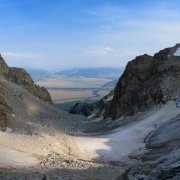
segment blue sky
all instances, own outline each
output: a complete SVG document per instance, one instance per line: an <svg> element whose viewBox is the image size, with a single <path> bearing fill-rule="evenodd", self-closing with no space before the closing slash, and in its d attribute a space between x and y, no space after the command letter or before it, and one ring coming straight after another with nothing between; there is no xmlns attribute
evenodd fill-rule
<svg viewBox="0 0 180 180"><path fill-rule="evenodd" d="M167 1L155 0L148 1L140 0L51 0L0 0L0 52L9 66L24 67L34 67L44 69L56 69L78 67L113 66L123 67L128 61L134 59L135 56L146 53L151 55L164 48L173 46L177 43L180 43L180 0Z"/></svg>

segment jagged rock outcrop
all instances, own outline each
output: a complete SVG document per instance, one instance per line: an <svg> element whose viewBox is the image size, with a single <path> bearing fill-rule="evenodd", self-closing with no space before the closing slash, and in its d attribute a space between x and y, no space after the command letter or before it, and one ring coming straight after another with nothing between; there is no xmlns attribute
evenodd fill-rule
<svg viewBox="0 0 180 180"><path fill-rule="evenodd" d="M4 92L3 85L4 84L0 83L0 129L1 131L5 131L6 129L6 112L12 113L12 109L6 102L4 98Z"/></svg>
<svg viewBox="0 0 180 180"><path fill-rule="evenodd" d="M1 131L5 131L6 129L6 111L4 109L0 109L0 129Z"/></svg>
<svg viewBox="0 0 180 180"><path fill-rule="evenodd" d="M122 179L125 180L179 180L180 178L180 157L168 157L170 158L166 158L155 163L139 163L135 165L128 171L126 173Z"/></svg>
<svg viewBox="0 0 180 180"><path fill-rule="evenodd" d="M104 112L107 107L109 107L110 104L114 94L114 90L111 90L109 94L105 96L100 100L96 102L91 104L83 102L76 103L73 107L71 107L69 112L72 114L82 114L86 116L86 117L93 118L102 117Z"/></svg>
<svg viewBox="0 0 180 180"><path fill-rule="evenodd" d="M180 56L173 55L180 46L180 44L176 44L176 46L162 50L157 53L153 56L148 56L150 55L145 54L141 56L138 56L133 60L128 63L125 70L123 74L120 78L117 84L113 99L111 105L107 109L105 113L105 118L112 117L110 118L116 119L122 116L129 116L134 115L138 112L144 111L150 108L155 105L168 103L168 101L176 99L180 94Z"/></svg>
<svg viewBox="0 0 180 180"><path fill-rule="evenodd" d="M44 87L40 87L35 84L31 77L25 70L21 68L9 67L8 66L2 57L0 55L0 77L2 77L16 84L20 85L24 87L32 94L48 103L52 104L52 101L49 93Z"/></svg>
<svg viewBox="0 0 180 180"><path fill-rule="evenodd" d="M0 54L0 77L6 78L8 74L9 70L9 68L5 61L4 60Z"/></svg>
<svg viewBox="0 0 180 180"><path fill-rule="evenodd" d="M3 85L0 81L0 109L2 109L10 113L12 112L12 108L7 104L4 98L4 90Z"/></svg>

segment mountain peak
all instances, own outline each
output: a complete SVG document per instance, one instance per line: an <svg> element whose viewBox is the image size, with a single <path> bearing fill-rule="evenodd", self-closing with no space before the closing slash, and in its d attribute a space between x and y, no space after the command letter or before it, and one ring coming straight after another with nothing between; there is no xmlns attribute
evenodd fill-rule
<svg viewBox="0 0 180 180"><path fill-rule="evenodd" d="M124 72L118 81L112 102L110 106L105 113L105 118L110 117L116 119L122 116L129 116L134 115L138 112L144 111L150 108L155 105L162 104L166 104L168 101L176 99L180 94L180 85L179 87L180 81L180 57L175 54L180 47L180 44L176 44L175 46L170 48L166 48L160 51L152 56L145 54L137 57L133 60L128 63Z"/></svg>

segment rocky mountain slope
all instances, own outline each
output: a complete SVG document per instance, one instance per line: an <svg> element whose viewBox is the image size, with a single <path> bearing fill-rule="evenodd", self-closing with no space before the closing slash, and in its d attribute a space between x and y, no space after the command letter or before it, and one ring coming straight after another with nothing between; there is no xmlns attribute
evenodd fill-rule
<svg viewBox="0 0 180 180"><path fill-rule="evenodd" d="M127 64L126 69L118 82L115 90L113 99L110 105L106 110L104 120L98 121L95 122L82 132L89 135L77 137L76 141L82 152L87 152L91 158L98 158L98 160L117 160L119 163L123 161L133 166L119 179L136 180L150 180L169 179L173 180L180 179L180 165L179 161L180 155L180 143L179 145L180 135L179 133L180 129L180 97L180 77L180 54L176 53L180 50L180 44L176 44L174 47L165 49L160 51L153 56L145 55L139 56Z"/></svg>
<svg viewBox="0 0 180 180"><path fill-rule="evenodd" d="M10 68L6 65L5 61L1 58L0 68L1 66L0 89L0 129L4 131L0 131L0 179L7 180L13 179L32 180L32 179L41 180L47 179L52 180L60 179L61 180L94 179L116 179L118 176L123 174L127 168L116 167L116 166L109 164L101 164L97 163L91 159L85 154L80 151L73 137L78 131L78 127L81 123L83 129L90 125L84 123L88 121L84 116L73 115L62 112L61 110L57 108L34 95L30 85L36 87L32 83L31 79L27 73L23 70L18 68Z"/></svg>
<svg viewBox="0 0 180 180"><path fill-rule="evenodd" d="M162 50L152 56L146 54L137 57L133 60L128 63L125 70L123 74L120 78L117 84L113 99L110 107L106 110L105 114L105 118L112 117L114 120L122 116L129 116L137 114L137 112L141 112L146 110L156 105L161 104L165 104L169 101L176 99L180 94L180 60L180 56L174 56L174 54L180 46L178 43L176 46Z"/></svg>
<svg viewBox="0 0 180 180"><path fill-rule="evenodd" d="M77 103L73 106L70 109L69 113L74 114L81 114L87 116L85 117L94 118L102 117L104 113L106 108L109 107L110 104L114 94L114 90L111 90L109 94L105 96L100 100L94 103L89 103L81 102Z"/></svg>
<svg viewBox="0 0 180 180"><path fill-rule="evenodd" d="M49 93L44 87L40 87L34 83L31 77L25 70L21 68L9 67L4 60L0 54L0 77L2 77L16 84L20 85L24 87L31 93L37 97L51 104L52 104L52 101Z"/></svg>
<svg viewBox="0 0 180 180"><path fill-rule="evenodd" d="M6 129L6 112L11 113L12 113L12 109L6 102L4 98L4 88L2 83L0 81L0 130L5 131Z"/></svg>
<svg viewBox="0 0 180 180"><path fill-rule="evenodd" d="M13 68L9 67L1 56L0 54L0 77L7 79L7 80L24 87L32 94L41 99L51 104L52 104L52 101L49 93L44 87L40 87L34 84L34 83L32 79L28 73L23 69L19 68ZM12 109L6 102L4 98L4 86L0 81L0 130L6 130L6 113L12 113L13 110Z"/></svg>

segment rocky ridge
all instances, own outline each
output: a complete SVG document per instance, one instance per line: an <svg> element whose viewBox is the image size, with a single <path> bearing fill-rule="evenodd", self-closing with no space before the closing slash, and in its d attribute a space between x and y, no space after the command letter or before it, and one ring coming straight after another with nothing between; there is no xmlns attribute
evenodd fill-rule
<svg viewBox="0 0 180 180"><path fill-rule="evenodd" d="M16 84L20 85L27 89L30 93L43 100L51 104L52 104L52 101L49 93L44 87L40 87L35 84L30 76L24 69L20 68L9 67L4 60L0 54L0 77L1 77ZM2 82L0 82L0 130L5 131L6 129L6 113L12 113L13 111L11 107L7 103L4 98L4 86Z"/></svg>
<svg viewBox="0 0 180 180"><path fill-rule="evenodd" d="M180 62L179 64L180 56L174 56L174 54L180 46L180 44L176 44L174 47L165 49L160 51L152 56L145 54L141 56L138 56L133 60L128 63L125 70L123 74L120 78L117 84L112 102L106 110L105 114L105 118L110 117L114 119L120 118L122 116L131 116L143 111L147 110L155 105L161 104L165 104L169 101L174 100L180 95Z"/></svg>
<svg viewBox="0 0 180 180"><path fill-rule="evenodd" d="M49 93L44 87L40 87L34 83L34 82L31 77L25 70L21 68L9 67L4 60L0 54L0 77L2 77L8 80L13 83L20 85L26 88L30 93L39 98L51 104L52 104L52 101Z"/></svg>
<svg viewBox="0 0 180 180"><path fill-rule="evenodd" d="M81 102L77 103L73 106L70 109L69 113L74 114L81 114L89 118L95 118L102 117L105 111L110 104L112 100L114 94L114 90L111 90L109 94L105 96L100 100L94 103L89 103Z"/></svg>

